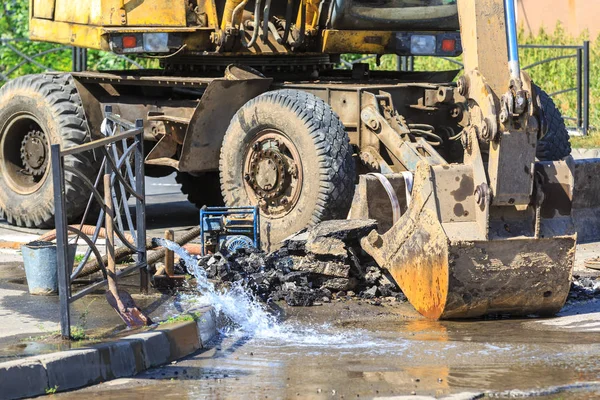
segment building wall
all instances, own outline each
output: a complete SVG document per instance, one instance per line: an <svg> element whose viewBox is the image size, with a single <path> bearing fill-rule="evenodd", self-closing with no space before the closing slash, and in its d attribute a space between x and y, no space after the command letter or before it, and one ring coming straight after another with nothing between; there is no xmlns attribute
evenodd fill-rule
<svg viewBox="0 0 600 400"><path fill-rule="evenodd" d="M600 34L600 0L517 0L518 4L518 24L524 28L526 32L537 33L542 26L547 30L552 31L559 20L570 35L577 36L587 29L590 33L590 37L595 40Z"/></svg>

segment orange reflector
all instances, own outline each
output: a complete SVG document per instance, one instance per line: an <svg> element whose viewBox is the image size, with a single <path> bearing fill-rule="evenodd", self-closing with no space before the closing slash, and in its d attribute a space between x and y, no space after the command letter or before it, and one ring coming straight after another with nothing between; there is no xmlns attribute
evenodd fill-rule
<svg viewBox="0 0 600 400"><path fill-rule="evenodd" d="M123 36L122 42L123 44L123 48L133 48L137 47L137 40L135 36Z"/></svg>
<svg viewBox="0 0 600 400"><path fill-rule="evenodd" d="M442 42L442 51L445 52L454 52L456 47L456 41L453 39L443 39Z"/></svg>

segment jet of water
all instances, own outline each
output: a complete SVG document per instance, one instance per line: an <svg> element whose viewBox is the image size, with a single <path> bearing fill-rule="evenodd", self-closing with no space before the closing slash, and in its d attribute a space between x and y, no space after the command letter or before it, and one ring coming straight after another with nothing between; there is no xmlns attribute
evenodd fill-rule
<svg viewBox="0 0 600 400"><path fill-rule="evenodd" d="M198 265L198 259L190 254L183 248L176 243L160 238L152 239L154 245L162 246L174 252L181 257L196 279L197 289L213 307L218 315L223 314L237 328L248 333L254 333L262 331L269 331L278 325L275 316L268 312L264 304L258 299L247 289L243 287L241 282L234 282L228 290L222 289L216 289L213 283L208 280L206 272L203 268Z"/></svg>

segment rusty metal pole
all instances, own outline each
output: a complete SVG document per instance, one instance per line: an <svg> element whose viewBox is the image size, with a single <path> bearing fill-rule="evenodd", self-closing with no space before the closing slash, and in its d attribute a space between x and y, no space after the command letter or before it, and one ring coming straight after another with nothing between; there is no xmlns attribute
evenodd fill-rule
<svg viewBox="0 0 600 400"><path fill-rule="evenodd" d="M164 260L166 274L169 278L174 276L174 252L170 250L166 249ZM164 236L165 240L174 241L174 230L166 230Z"/></svg>
<svg viewBox="0 0 600 400"><path fill-rule="evenodd" d="M107 267L107 275L108 287L114 298L120 311L125 312L124 307L119 298L116 276L115 248L114 243L113 213L111 189L111 183L110 174L104 174L104 200L106 207L105 225L106 235Z"/></svg>

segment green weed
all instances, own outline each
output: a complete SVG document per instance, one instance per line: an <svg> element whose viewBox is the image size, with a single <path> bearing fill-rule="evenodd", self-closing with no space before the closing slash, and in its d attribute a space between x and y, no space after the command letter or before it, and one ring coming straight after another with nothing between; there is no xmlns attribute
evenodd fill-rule
<svg viewBox="0 0 600 400"><path fill-rule="evenodd" d="M205 322L205 320L201 318L203 314L204 313L198 312L189 312L191 313L182 314L175 316L173 316L164 321L160 322L159 325L170 324L184 322L189 322L193 321L198 322L198 321Z"/></svg>
<svg viewBox="0 0 600 400"><path fill-rule="evenodd" d="M45 392L48 396L48 394L54 394L56 393L58 389L58 385L55 385L55 386L51 388L47 388L46 387Z"/></svg>

